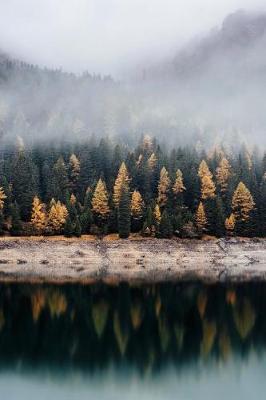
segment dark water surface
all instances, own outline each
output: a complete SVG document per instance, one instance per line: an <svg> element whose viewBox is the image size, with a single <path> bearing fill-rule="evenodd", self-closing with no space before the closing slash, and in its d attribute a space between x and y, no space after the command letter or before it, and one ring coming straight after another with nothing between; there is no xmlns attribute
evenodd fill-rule
<svg viewBox="0 0 266 400"><path fill-rule="evenodd" d="M206 286L195 283L168 284L131 288L125 284L118 287L69 285L63 286L0 285L0 399L39 399L94 399L138 399L165 399L196 400L207 399L257 399L266 397L266 284L258 283L229 286L220 285Z"/></svg>

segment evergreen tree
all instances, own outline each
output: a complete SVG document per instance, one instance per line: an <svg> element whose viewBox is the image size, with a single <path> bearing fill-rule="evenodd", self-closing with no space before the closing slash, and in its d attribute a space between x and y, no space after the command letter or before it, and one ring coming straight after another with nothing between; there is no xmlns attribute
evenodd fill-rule
<svg viewBox="0 0 266 400"><path fill-rule="evenodd" d="M15 156L12 168L12 176L11 181L13 189L13 195L19 206L21 211L21 215L24 221L30 219L32 201L33 197L38 193L38 173L36 165L32 161L29 155L24 150L20 150Z"/></svg>
<svg viewBox="0 0 266 400"><path fill-rule="evenodd" d="M11 235L15 236L23 234L22 233L22 226L20 212L18 204L15 201L11 206L11 225L12 223L10 230Z"/></svg>
<svg viewBox="0 0 266 400"><path fill-rule="evenodd" d="M118 214L118 227L119 237L124 239L129 237L130 233L130 198L127 184L125 183L122 188L119 205Z"/></svg>
<svg viewBox="0 0 266 400"><path fill-rule="evenodd" d="M159 228L159 236L162 238L171 238L173 234L173 228L170 217L169 216L166 210L165 210L162 215Z"/></svg>

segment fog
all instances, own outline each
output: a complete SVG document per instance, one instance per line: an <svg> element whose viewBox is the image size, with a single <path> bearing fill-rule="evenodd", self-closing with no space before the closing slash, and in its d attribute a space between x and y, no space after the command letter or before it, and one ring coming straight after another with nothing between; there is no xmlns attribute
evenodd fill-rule
<svg viewBox="0 0 266 400"><path fill-rule="evenodd" d="M116 77L124 76L127 70L136 68L143 63L164 59L193 37L205 33L214 26L219 26L226 15L240 8L248 9L259 9L266 6L264 0L189 0L185 1L171 0L19 0L0 0L0 49L28 62L49 67L62 67L65 71L78 72L87 70L91 73L111 74Z"/></svg>
<svg viewBox="0 0 266 400"><path fill-rule="evenodd" d="M259 0L255 11L238 11L231 14L232 8L240 5L237 0L225 1L218 5L206 0L201 2L190 0L184 5L168 0L140 1L104 0L92 1L51 1L10 0L8 4L3 4L0 19L1 42L0 47L8 56L0 54L0 139L6 143L13 143L18 135L30 144L39 141L79 141L94 135L98 138L105 136L131 144L145 133L158 137L169 145L195 145L199 148L205 149L216 144L226 144L231 146L245 142L252 145L257 143L262 150L266 143L266 114L264 108L264 93L266 86L266 14ZM39 65L35 66L14 61L9 62L10 56L20 60ZM241 6L251 7L251 2L245 1ZM91 71L114 76L95 75ZM56 69L61 64L64 72ZM85 69L90 72L81 73Z"/></svg>

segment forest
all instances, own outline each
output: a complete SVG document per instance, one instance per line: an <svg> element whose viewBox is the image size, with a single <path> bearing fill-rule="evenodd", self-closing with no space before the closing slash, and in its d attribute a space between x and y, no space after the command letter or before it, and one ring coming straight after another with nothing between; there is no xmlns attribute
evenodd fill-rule
<svg viewBox="0 0 266 400"><path fill-rule="evenodd" d="M115 233L121 238L127 238L134 234L146 237L170 238L174 236L184 238L200 238L206 234L218 237L229 236L266 237L266 153L262 154L257 148L251 151L243 145L237 153L225 147L215 146L207 151L191 147L179 147L171 150L148 135L143 135L135 149L126 144L115 143L107 137L97 141L94 137L79 143L68 143L26 146L20 138L15 144L1 148L0 157L0 231L2 235L24 236L37 235L64 235L68 237L90 234L100 237L104 235Z"/></svg>

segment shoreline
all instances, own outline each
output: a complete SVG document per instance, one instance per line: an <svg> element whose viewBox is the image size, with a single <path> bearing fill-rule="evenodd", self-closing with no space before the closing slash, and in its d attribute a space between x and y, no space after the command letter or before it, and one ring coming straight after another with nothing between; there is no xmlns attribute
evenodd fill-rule
<svg viewBox="0 0 266 400"><path fill-rule="evenodd" d="M187 281L198 280L206 283L231 282L266 281L266 238L228 238L203 240L189 239L156 239L152 238L117 240L98 240L88 237L67 239L62 237L1 237L0 242L0 282L55 283L59 284L68 283L75 283L90 284L100 282L111 284L126 282L133 284Z"/></svg>

